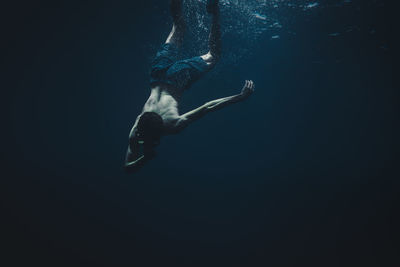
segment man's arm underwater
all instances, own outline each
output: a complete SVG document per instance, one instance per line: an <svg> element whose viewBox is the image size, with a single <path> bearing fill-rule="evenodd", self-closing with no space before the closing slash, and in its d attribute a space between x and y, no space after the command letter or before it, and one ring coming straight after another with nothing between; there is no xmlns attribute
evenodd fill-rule
<svg viewBox="0 0 400 267"><path fill-rule="evenodd" d="M210 101L203 105L197 108L182 115L179 123L181 127L185 126L194 121L200 118L209 112L218 110L228 105L239 102L244 100L254 92L255 87L254 82L250 80L246 80L243 88L240 94L235 95Z"/></svg>
<svg viewBox="0 0 400 267"><path fill-rule="evenodd" d="M152 159L156 156L156 154L154 150L148 150L150 149L145 150L142 148L143 152L141 153L140 154L140 149L143 144L139 144L139 141L135 139L137 138L132 138L128 147L124 166L125 171L129 173L132 173L137 171L145 165L145 163Z"/></svg>
<svg viewBox="0 0 400 267"><path fill-rule="evenodd" d="M154 156L150 156L142 155L137 159L133 161L126 161L124 167L125 171L129 173L132 173L137 171L144 166L147 161L151 160Z"/></svg>

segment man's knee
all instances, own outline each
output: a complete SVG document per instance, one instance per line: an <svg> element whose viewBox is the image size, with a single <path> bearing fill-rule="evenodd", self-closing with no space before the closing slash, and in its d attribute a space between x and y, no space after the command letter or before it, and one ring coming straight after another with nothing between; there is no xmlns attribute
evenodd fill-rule
<svg viewBox="0 0 400 267"><path fill-rule="evenodd" d="M208 53L200 57L209 65L215 65L219 59L220 57L220 56L214 53L208 52Z"/></svg>

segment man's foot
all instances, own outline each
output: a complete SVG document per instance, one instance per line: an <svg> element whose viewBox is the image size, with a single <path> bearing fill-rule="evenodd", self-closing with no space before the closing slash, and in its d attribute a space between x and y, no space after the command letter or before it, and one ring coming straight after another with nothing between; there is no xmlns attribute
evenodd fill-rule
<svg viewBox="0 0 400 267"><path fill-rule="evenodd" d="M207 4L206 8L208 13L216 15L214 14L217 14L219 12L219 8L218 3L219 5L219 0L207 0Z"/></svg>

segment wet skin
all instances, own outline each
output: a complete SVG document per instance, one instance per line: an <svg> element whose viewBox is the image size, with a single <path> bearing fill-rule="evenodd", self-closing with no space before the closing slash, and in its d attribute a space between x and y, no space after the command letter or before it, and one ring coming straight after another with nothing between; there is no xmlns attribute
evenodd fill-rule
<svg viewBox="0 0 400 267"><path fill-rule="evenodd" d="M182 92L168 85L160 84L152 87L150 95L135 122L129 134L129 144L125 162L125 169L130 172L135 171L142 167L146 162L156 156L154 148L158 145L161 137L165 135L173 134L177 134L192 122L200 118L211 111L217 110L230 104L245 100L249 96L254 92L254 82L246 80L244 86L239 94L210 101L201 106L186 113L180 114L178 108ZM212 16L212 21L209 39L209 52L201 57L207 65L213 66L219 58L221 53L221 44L220 39L221 35L218 21L219 15L218 0L213 0L211 5L207 4L207 10ZM174 23L172 29L166 41L175 45L180 46L182 42L185 29L185 25L182 15L182 0L170 0L170 7L171 13ZM138 122L144 112L154 112L161 116L163 123L163 128L161 132L155 136L144 136L138 129Z"/></svg>

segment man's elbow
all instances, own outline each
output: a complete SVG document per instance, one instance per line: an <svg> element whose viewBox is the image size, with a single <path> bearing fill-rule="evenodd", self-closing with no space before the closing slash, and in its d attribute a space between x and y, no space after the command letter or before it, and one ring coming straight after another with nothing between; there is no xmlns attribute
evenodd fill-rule
<svg viewBox="0 0 400 267"><path fill-rule="evenodd" d="M214 110L216 107L218 103L216 100L211 101L206 103L204 111L202 112L203 114L201 115L204 115L209 112Z"/></svg>

